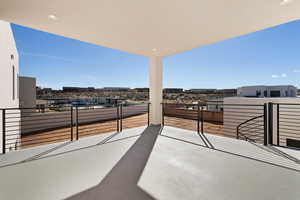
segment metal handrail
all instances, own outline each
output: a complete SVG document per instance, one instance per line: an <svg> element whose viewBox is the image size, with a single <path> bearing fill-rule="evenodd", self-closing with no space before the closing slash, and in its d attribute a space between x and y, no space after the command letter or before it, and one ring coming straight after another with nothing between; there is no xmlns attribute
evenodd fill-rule
<svg viewBox="0 0 300 200"><path fill-rule="evenodd" d="M264 113L263 115L260 115L249 119L239 124L236 129L237 130L237 134L236 138L239 139L240 139L240 135L242 136L247 140L254 141L255 143L255 140L252 140L252 139L248 137L244 134L240 132L240 129L244 127L248 127L246 126L242 126L248 123L249 122L251 122L257 119L262 118L264 117ZM251 123L254 124L256 123Z"/></svg>
<svg viewBox="0 0 300 200"><path fill-rule="evenodd" d="M73 106L58 107L65 110L65 114L57 112L59 118L50 117L49 119L47 115L43 115L41 119L35 117L37 115L27 115L25 110L31 109L31 110L39 108L4 108L0 109L2 116L2 153L5 154L12 143L7 143L16 139L16 143L13 148L16 150L25 145L22 145L21 136L30 136L30 134L42 134L41 137L45 134L53 135L51 141L46 138L41 138L44 139L43 143L51 142L51 143L60 142L58 140L61 135L56 133L64 133L68 137L62 139L69 141L78 140L86 130L91 130L94 132L106 130L110 127L119 132L123 131L123 121L125 122L127 118L140 114L144 114L148 113L148 127L150 118L149 112L150 108L150 102L145 103L135 104L126 106L122 104L117 104L113 107L109 107L112 118L106 119L106 114L100 112L96 114L87 110L81 110L79 105ZM18 110L19 120L11 120L8 116L11 110ZM115 121L117 124L111 123L109 126L101 125L97 128L91 126L96 123L106 123L108 120ZM39 144L40 137L38 135L37 138L27 138L34 143L31 145L37 146L43 144ZM88 122L89 118L80 118L81 114L87 117L91 116L91 117L96 119ZM22 110L24 110L24 117L29 118L25 120L21 120ZM17 134L6 134L11 131L11 128L16 128L12 130L17 132ZM89 126L85 131L78 126ZM48 111L43 114L51 113L55 115L55 112ZM139 109L135 109L142 105L146 106ZM65 124L61 124L59 119L63 120ZM133 122L133 126L139 125ZM50 133L45 133L48 131L55 131ZM40 114L38 111L32 113ZM101 109L105 110L105 108L96 108ZM127 109L123 111L123 107ZM31 123L35 121L37 123ZM97 134L96 132L91 134ZM63 114L63 116L59 115Z"/></svg>

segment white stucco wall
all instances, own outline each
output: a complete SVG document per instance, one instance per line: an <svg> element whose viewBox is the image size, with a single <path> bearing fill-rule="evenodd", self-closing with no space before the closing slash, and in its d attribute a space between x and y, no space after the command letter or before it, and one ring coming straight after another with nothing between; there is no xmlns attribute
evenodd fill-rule
<svg viewBox="0 0 300 200"><path fill-rule="evenodd" d="M19 59L14 38L10 24L10 23L0 20L0 95L1 93L0 102L0 108L12 108L19 107L18 83L19 65ZM2 112L1 110L0 119L0 154L2 151ZM18 134L18 131L14 132L10 132L10 134ZM10 143L14 143L16 141L11 139ZM13 78L13 75L13 65L15 74ZM18 122L15 123L15 125L18 126ZM15 119L14 121L19 121ZM11 111L6 111L9 112Z"/></svg>

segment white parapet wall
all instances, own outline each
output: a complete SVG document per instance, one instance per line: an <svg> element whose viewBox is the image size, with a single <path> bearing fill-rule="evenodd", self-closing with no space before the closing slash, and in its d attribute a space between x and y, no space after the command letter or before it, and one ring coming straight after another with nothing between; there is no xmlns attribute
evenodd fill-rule
<svg viewBox="0 0 300 200"><path fill-rule="evenodd" d="M258 116L263 113L263 106L259 107L252 107L249 105L262 105L265 103L269 103L280 104L279 113L280 124L279 128L280 138L280 145L286 146L286 138L295 139L300 138L300 127L298 124L300 122L300 98L294 97L272 98L259 98L237 97L230 97L228 98L224 98L224 135L232 137L236 137L236 127L243 122L253 117ZM278 121L277 116L277 105L273 105L273 144L277 144L277 125ZM263 134L263 129L259 129L261 130L256 130ZM299 104L299 105L291 105L293 104ZM242 113L239 116L239 112Z"/></svg>
<svg viewBox="0 0 300 200"><path fill-rule="evenodd" d="M18 86L19 66L19 58L14 38L10 23L0 20L0 91L1 95L0 102L0 108L14 108L19 107L19 90ZM0 153L2 153L3 134L2 119L3 121L2 111L1 109L0 120L0 149ZM20 114L15 114L16 118L13 123L17 128ZM14 138L17 138L19 131L11 131L10 134L14 134ZM14 144L17 140L8 137L10 143ZM12 149L14 145L12 146L10 145L6 147Z"/></svg>

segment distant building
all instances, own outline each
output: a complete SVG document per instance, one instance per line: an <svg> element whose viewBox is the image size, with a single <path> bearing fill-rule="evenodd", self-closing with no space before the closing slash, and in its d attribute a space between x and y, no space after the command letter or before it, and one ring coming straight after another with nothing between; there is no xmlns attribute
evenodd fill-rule
<svg viewBox="0 0 300 200"><path fill-rule="evenodd" d="M188 89L190 90L185 90L186 93L203 93L201 94L206 93L214 93L218 90L216 89Z"/></svg>
<svg viewBox="0 0 300 200"><path fill-rule="evenodd" d="M31 108L36 107L36 79L31 77L19 77L19 98L20 108Z"/></svg>
<svg viewBox="0 0 300 200"><path fill-rule="evenodd" d="M224 134L228 136L236 137L236 133L232 132L232 130L236 130L237 126L256 115L259 116L263 112L262 107L258 109L255 108L257 111L252 110L248 105L262 105L266 103L289 104L300 104L300 98L297 98L297 88L293 86L289 85L282 85L280 86L251 86L241 87L237 89L238 96L234 97L224 98ZM294 123L296 119L285 119L285 122L281 122L281 126L288 126L293 123ZM274 117L273 120L273 130L275 134L277 129L276 117ZM274 111L273 112L274 116L276 116L277 111L277 107L273 107ZM242 113L242 117L236 117L240 111ZM274 135L274 140L278 136ZM260 134L264 134L261 131ZM233 121L232 119L236 119Z"/></svg>
<svg viewBox="0 0 300 200"><path fill-rule="evenodd" d="M133 90L137 92L149 92L149 88L134 88Z"/></svg>
<svg viewBox="0 0 300 200"><path fill-rule="evenodd" d="M237 89L219 89L218 88L217 93L222 95L226 97L236 96L237 94Z"/></svg>
<svg viewBox="0 0 300 200"><path fill-rule="evenodd" d="M164 88L163 91L165 93L182 93L183 91L183 89L181 88Z"/></svg>
<svg viewBox="0 0 300 200"><path fill-rule="evenodd" d="M103 87L104 91L108 91L113 92L117 91L118 92L125 92L130 90L130 88L128 87L104 87L104 89Z"/></svg>
<svg viewBox="0 0 300 200"><path fill-rule="evenodd" d="M95 88L93 87L86 87L88 88L80 87L63 87L63 92L76 92L74 93L79 92L94 92L95 90Z"/></svg>
<svg viewBox="0 0 300 200"><path fill-rule="evenodd" d="M296 87L291 85L271 86L266 86L261 85L257 86L249 86L241 87L237 89L237 95L240 97L255 97L259 98L276 97L296 97L297 95L297 89Z"/></svg>

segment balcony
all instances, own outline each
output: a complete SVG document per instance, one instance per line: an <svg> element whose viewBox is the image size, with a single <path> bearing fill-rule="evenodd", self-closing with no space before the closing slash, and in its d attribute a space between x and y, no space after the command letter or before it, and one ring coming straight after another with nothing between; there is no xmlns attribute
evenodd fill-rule
<svg viewBox="0 0 300 200"><path fill-rule="evenodd" d="M93 0L74 2L65 0L41 1L31 0L23 1L12 0L0 2L0 19L50 33L146 57L149 59L149 105L140 113L130 114L121 106L104 109L85 109L70 107L53 114L51 110L38 112L33 108L25 109L1 108L1 126L0 187L0 199L128 199L132 200L149 199L221 199L225 200L256 199L266 200L281 199L298 200L300 195L299 150L295 150L299 145L299 104L266 103L260 104L227 104L211 112L209 105L173 105L163 104L163 61L164 57L268 28L299 19L300 1L277 0L267 1L220 1L212 0L158 1L105 1ZM3 40L10 41L7 49L3 48L5 60L11 49L16 49L10 35ZM5 100L9 93L3 92L4 107L19 105L18 99L12 102ZM3 73L4 81L7 75Z"/></svg>
<svg viewBox="0 0 300 200"><path fill-rule="evenodd" d="M69 137L65 141L46 142L51 139L38 140L42 135L50 132L38 133L39 137L32 137L36 144L22 147L25 143L20 143L21 147L7 152L1 156L0 166L1 185L0 199L7 199L82 199L94 199L100 197L104 199L198 199L297 199L299 195L298 185L300 184L300 151L285 145L283 138L280 134L281 145L273 144L264 145L264 118L259 117L249 121L253 124L245 128L233 129L228 128L228 123L235 119L234 114L239 111L239 119L253 118L253 113L258 116L265 115L266 105L221 105L222 109L209 114L208 105L174 104L163 104L163 126L148 125L147 105L137 105L143 107L142 112L133 116L123 114L124 110L136 111L136 107L122 108L118 107L114 108L117 118L103 121L95 121L86 125L78 124L71 128L67 128ZM279 115L285 116L291 107L295 110L295 105L279 105ZM89 112L89 116L95 115L95 110L82 110L85 117ZM99 118L106 116L105 112L97 111ZM116 129L108 133L107 123ZM91 134L85 134L86 126L92 129ZM73 141L69 134L73 130ZM263 128L256 129L262 122ZM286 131L283 125L280 130ZM78 125L78 141L76 131ZM69 114L65 119L71 119ZM295 134L289 137L299 137ZM276 109L278 105L271 105ZM124 126L121 131L120 125ZM239 133L239 139L236 138Z"/></svg>

